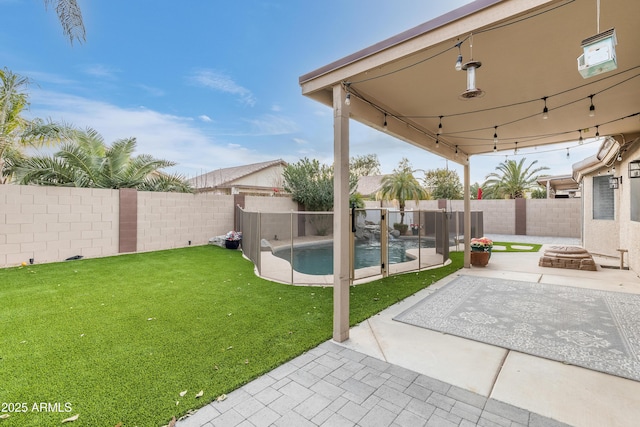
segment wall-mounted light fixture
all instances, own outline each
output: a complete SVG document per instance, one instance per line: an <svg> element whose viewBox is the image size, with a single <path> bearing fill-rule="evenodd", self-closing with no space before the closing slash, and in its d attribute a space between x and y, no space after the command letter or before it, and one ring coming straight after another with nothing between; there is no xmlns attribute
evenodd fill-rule
<svg viewBox="0 0 640 427"><path fill-rule="evenodd" d="M609 180L609 188L612 189L618 189L620 184L622 183L622 176L618 177L610 177Z"/></svg>

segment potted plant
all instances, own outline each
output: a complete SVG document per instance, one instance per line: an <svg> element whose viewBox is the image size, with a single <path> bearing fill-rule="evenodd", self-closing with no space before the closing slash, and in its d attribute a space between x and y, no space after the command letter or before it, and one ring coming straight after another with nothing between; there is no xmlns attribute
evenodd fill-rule
<svg viewBox="0 0 640 427"><path fill-rule="evenodd" d="M480 238L475 238L471 239L470 243L471 253L471 264L475 266L486 266L488 263L493 245L493 241L485 237Z"/></svg>
<svg viewBox="0 0 640 427"><path fill-rule="evenodd" d="M419 224L412 223L410 225L412 232L413 235L418 235L421 227Z"/></svg>
<svg viewBox="0 0 640 427"><path fill-rule="evenodd" d="M229 231L225 236L225 247L228 249L238 249L238 248L241 243L242 238L242 234L241 232L233 231Z"/></svg>

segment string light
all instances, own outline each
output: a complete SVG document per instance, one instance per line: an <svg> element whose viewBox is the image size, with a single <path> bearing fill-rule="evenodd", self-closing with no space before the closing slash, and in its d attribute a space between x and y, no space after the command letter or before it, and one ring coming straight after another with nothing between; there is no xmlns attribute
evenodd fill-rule
<svg viewBox="0 0 640 427"><path fill-rule="evenodd" d="M493 151L493 152L497 152L497 146L496 142L494 142Z"/></svg>
<svg viewBox="0 0 640 427"><path fill-rule="evenodd" d="M515 143L514 154L515 156L518 152L518 148L517 146L518 142L517 141Z"/></svg>
<svg viewBox="0 0 640 427"><path fill-rule="evenodd" d="M460 42L456 44L457 49L458 47L459 54L457 58L457 60L455 64L455 70L457 71L461 71L462 69L462 57L461 50L460 45L461 47L462 42Z"/></svg>
<svg viewBox="0 0 640 427"><path fill-rule="evenodd" d="M351 99L350 101L351 95L349 92L347 92L345 100L345 105L349 106L351 103Z"/></svg>
<svg viewBox="0 0 640 427"><path fill-rule="evenodd" d="M437 134L440 135L441 135L443 131L442 121L443 115L439 116L439 124Z"/></svg>
<svg viewBox="0 0 640 427"><path fill-rule="evenodd" d="M596 132L595 136L599 138L600 136L599 129L599 125L596 125Z"/></svg>
<svg viewBox="0 0 640 427"><path fill-rule="evenodd" d="M578 142L581 146L583 144L584 140L582 135L582 131L580 128L579 132L579 136L580 134Z"/></svg>
<svg viewBox="0 0 640 427"><path fill-rule="evenodd" d="M435 146L437 149L440 148L439 141L439 136L437 135L436 137Z"/></svg>
<svg viewBox="0 0 640 427"><path fill-rule="evenodd" d="M383 127L385 131L386 131L388 127L387 126L387 113L384 113L384 120Z"/></svg>
<svg viewBox="0 0 640 427"><path fill-rule="evenodd" d="M595 115L595 107L593 103L593 98L595 95L596 94L592 94L588 97L590 98L589 117L594 117Z"/></svg>
<svg viewBox="0 0 640 427"><path fill-rule="evenodd" d="M458 145L456 145L455 148L455 156L458 157Z"/></svg>
<svg viewBox="0 0 640 427"><path fill-rule="evenodd" d="M565 149L567 150L566 157L568 160L570 157L569 148Z"/></svg>
<svg viewBox="0 0 640 427"><path fill-rule="evenodd" d="M542 118L546 120L549 116L548 115L548 108L546 104L547 96L546 96L542 98L544 102L544 106L542 116Z"/></svg>
<svg viewBox="0 0 640 427"><path fill-rule="evenodd" d="M494 125L494 134L493 139L494 145L496 145L498 141L497 130L497 126L498 128L497 124L495 127Z"/></svg>

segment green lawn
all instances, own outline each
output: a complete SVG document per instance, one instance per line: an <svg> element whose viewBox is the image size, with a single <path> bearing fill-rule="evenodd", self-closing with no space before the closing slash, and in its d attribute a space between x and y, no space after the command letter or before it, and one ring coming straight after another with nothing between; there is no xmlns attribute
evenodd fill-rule
<svg viewBox="0 0 640 427"><path fill-rule="evenodd" d="M542 246L541 244L526 243L504 242L494 242L493 252L538 252ZM503 247L506 249L500 249L496 247Z"/></svg>
<svg viewBox="0 0 640 427"><path fill-rule="evenodd" d="M253 274L253 264L242 258L241 253L212 246L200 246L180 249L0 270L0 406L0 427L60 425L63 419L79 414L72 426L160 426L231 391L331 337L332 331L332 288L288 286L259 279ZM452 253L453 264L437 269L391 277L351 288L351 323L355 324L462 267L462 254ZM202 390L205 394L197 400L196 394Z"/></svg>

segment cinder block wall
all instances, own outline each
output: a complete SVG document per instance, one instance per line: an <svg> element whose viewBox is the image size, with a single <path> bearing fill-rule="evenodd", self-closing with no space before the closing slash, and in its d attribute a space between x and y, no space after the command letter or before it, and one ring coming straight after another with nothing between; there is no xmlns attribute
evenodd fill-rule
<svg viewBox="0 0 640 427"><path fill-rule="evenodd" d="M483 222L484 234L515 234L515 204L514 200L498 199L500 200L470 200L470 207L472 211L483 211ZM447 201L447 210L458 211L464 211L464 200L454 200L452 201Z"/></svg>
<svg viewBox="0 0 640 427"><path fill-rule="evenodd" d="M149 251L189 246L189 240L193 246L206 244L211 237L224 234L233 228L233 196L208 193L190 194L174 193L138 192L138 251Z"/></svg>
<svg viewBox="0 0 640 427"><path fill-rule="evenodd" d="M526 201L527 229L527 235L542 236L553 236L578 238L581 236L582 220L581 211L582 207L582 199L575 198L573 199L531 199Z"/></svg>
<svg viewBox="0 0 640 427"><path fill-rule="evenodd" d="M0 267L18 265L31 259L38 263L61 261L71 256L98 257L119 254L120 210L120 190L5 185L0 185ZM234 197L229 195L137 192L137 224L130 228L136 232L135 251L150 251L181 247L206 244L211 237L224 234L234 228ZM556 199L552 200L527 200L527 235L581 237L581 200ZM470 209L484 212L484 234L515 234L515 204L513 200L473 200ZM287 213L299 207L287 197L268 197L246 196L245 207L248 211L281 212L281 216L274 216L262 225L269 234L274 233L284 237L290 234L290 222ZM412 202L407 202L407 209L437 210L438 201L421 201L417 206ZM447 210L463 211L463 200L447 201ZM299 227L294 226L294 233L299 232ZM380 206L379 202L373 202L376 208Z"/></svg>
<svg viewBox="0 0 640 427"><path fill-rule="evenodd" d="M537 236L551 236L581 238L582 229L582 199L526 199L526 235ZM483 211L484 234L503 234L516 235L516 209L515 200L503 199L496 200L487 199L483 200L470 200L471 211ZM421 201L417 204L413 201L406 202L406 210L412 209L433 210L438 209L438 200L433 200ZM464 211L464 200L446 200L446 207L447 211ZM365 201L367 208L376 208L380 206L380 201ZM385 207L397 209L392 203L384 202Z"/></svg>
<svg viewBox="0 0 640 427"><path fill-rule="evenodd" d="M0 185L0 266L18 265L31 259L36 263L60 261L72 256L81 255L88 257L97 257L118 254L118 190L111 190L30 186Z"/></svg>

